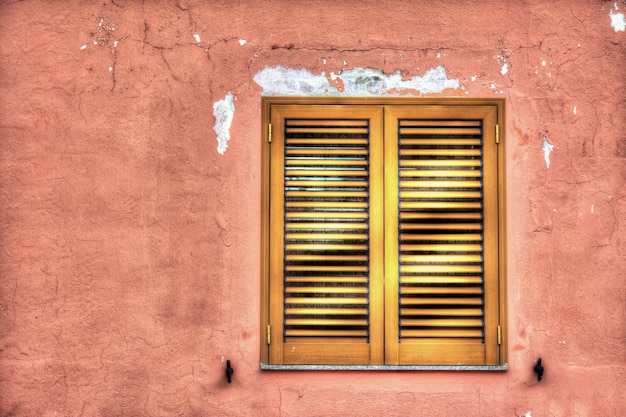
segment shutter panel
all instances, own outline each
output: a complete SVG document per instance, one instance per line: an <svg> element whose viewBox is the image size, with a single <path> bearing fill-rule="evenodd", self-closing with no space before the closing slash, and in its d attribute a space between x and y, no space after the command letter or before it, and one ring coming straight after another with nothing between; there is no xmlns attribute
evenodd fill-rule
<svg viewBox="0 0 626 417"><path fill-rule="evenodd" d="M497 223L485 221L485 206L496 203L496 186L485 182L486 176L495 174L495 141L488 143L491 135L484 133L489 129L494 129L495 114L487 117L483 110L429 107L423 109L403 112L394 109L386 139L394 143L385 149L398 156L392 167L386 164L386 199L393 198L395 208L387 205L387 229L395 231L387 242L390 246L387 250L389 292L386 300L395 303L391 315L393 329L388 329L386 345L397 344L397 348L390 348L388 358L398 363L442 364L487 364L486 338L492 342L497 304L486 311L486 302L492 303L492 283L486 284L486 280L497 281L497 244Z"/></svg>
<svg viewBox="0 0 626 417"><path fill-rule="evenodd" d="M280 320L279 348L270 345L270 352L280 352L279 363L330 364L367 364L382 361L382 353L371 355L372 339L378 351L382 352L382 229L374 232L372 227L382 216L380 210L371 211L371 200L378 192L382 197L382 182L372 180L372 169L382 171L382 163L371 163L373 148L380 146L382 126L380 108L377 120L372 120L372 109L357 111L348 107L322 106L302 110L296 106L272 110L273 130L279 133L272 144L272 152L276 149L277 157L272 159L272 170L280 179L275 183L281 191L282 213L272 213L277 223L271 226L274 234L271 246L281 261L280 267L273 265L272 283L283 288L281 306L273 305L274 313L273 327ZM373 279L381 282L372 286Z"/></svg>

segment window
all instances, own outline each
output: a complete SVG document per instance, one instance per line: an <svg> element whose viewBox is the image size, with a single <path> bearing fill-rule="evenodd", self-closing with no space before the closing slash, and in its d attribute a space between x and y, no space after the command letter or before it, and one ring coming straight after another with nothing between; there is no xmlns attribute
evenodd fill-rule
<svg viewBox="0 0 626 417"><path fill-rule="evenodd" d="M504 367L506 362L504 341L505 307L504 147L503 140L504 100L439 99L267 98L263 102L264 143L263 148L262 257L262 363L271 369L272 365L373 367L432 366Z"/></svg>

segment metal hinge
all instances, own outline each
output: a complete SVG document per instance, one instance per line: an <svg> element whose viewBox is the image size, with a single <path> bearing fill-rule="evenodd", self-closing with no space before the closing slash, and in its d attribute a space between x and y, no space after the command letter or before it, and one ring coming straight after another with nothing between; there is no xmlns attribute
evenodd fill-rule
<svg viewBox="0 0 626 417"><path fill-rule="evenodd" d="M272 124L270 124L272 123L268 124L268 142L271 143L272 141Z"/></svg>
<svg viewBox="0 0 626 417"><path fill-rule="evenodd" d="M270 345L271 343L271 326L269 325L267 325L267 344Z"/></svg>
<svg viewBox="0 0 626 417"><path fill-rule="evenodd" d="M497 344L500 345L501 345L502 339L501 331L501 327L499 324L497 327Z"/></svg>
<svg viewBox="0 0 626 417"><path fill-rule="evenodd" d="M499 126L497 123L495 126L495 138L496 144L499 144Z"/></svg>

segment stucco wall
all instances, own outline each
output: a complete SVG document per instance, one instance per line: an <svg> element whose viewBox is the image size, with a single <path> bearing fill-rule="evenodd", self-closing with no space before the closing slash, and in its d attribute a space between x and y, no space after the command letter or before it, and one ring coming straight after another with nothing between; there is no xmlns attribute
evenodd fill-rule
<svg viewBox="0 0 626 417"><path fill-rule="evenodd" d="M0 1L0 416L405 416L622 416L626 411L626 337L625 333L626 289L626 93L625 2L516 0L416 1L168 1L104 0L98 1ZM460 372L272 372L259 370L260 294L260 96L268 94L327 94L504 97L507 103L509 371L500 373ZM531 367L540 355L547 370L538 383ZM232 385L223 377L226 358L236 368Z"/></svg>

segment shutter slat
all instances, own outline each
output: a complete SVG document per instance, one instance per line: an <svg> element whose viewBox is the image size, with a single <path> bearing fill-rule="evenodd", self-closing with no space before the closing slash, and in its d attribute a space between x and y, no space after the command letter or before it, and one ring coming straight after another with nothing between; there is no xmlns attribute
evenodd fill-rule
<svg viewBox="0 0 626 417"><path fill-rule="evenodd" d="M325 201L321 202L313 201L308 201L304 202L300 201L289 201L285 204L287 208L302 208L335 209L351 209L349 208L358 209L366 209L368 206L367 202L341 201Z"/></svg>
<svg viewBox="0 0 626 417"><path fill-rule="evenodd" d="M285 196L292 198L296 198L296 197L313 199L314 198L320 199L337 198L358 197L362 198L367 196L367 191L347 191L287 191Z"/></svg>
<svg viewBox="0 0 626 417"><path fill-rule="evenodd" d="M308 325L323 326L367 326L367 320L363 319L325 319L317 318L315 319L288 319L285 321L287 325L296 326L304 326Z"/></svg>
<svg viewBox="0 0 626 417"><path fill-rule="evenodd" d="M481 234L475 234L477 233L469 234L420 234L418 235L414 234L400 233L400 241L414 240L423 241L444 241L448 242L459 241L482 241L483 238Z"/></svg>
<svg viewBox="0 0 626 417"><path fill-rule="evenodd" d="M285 337L342 337L340 338L349 337L367 337L367 330L323 330L318 329L304 330L298 330L290 329L288 326L285 332Z"/></svg>
<svg viewBox="0 0 626 417"><path fill-rule="evenodd" d="M481 155L481 151L478 149L449 149L409 149L400 151L400 157L423 156L444 156L448 157L452 156L471 157L476 157Z"/></svg>
<svg viewBox="0 0 626 417"><path fill-rule="evenodd" d="M399 119L399 124L400 130L407 127L424 126L441 126L450 127L454 126L467 127L479 127L482 125L480 120L440 120L418 119Z"/></svg>
<svg viewBox="0 0 626 417"><path fill-rule="evenodd" d="M401 212L399 217L401 221L406 220L414 220L418 219L437 220L441 219L456 220L478 220L482 219L482 213L474 211L474 212L457 212L442 212L438 213L426 212Z"/></svg>
<svg viewBox="0 0 626 417"><path fill-rule="evenodd" d="M365 308L318 308L289 307L285 309L285 314L288 315L307 316L311 315L320 316L336 316L340 315L355 316L360 316L367 315L369 309Z"/></svg>
<svg viewBox="0 0 626 417"><path fill-rule="evenodd" d="M293 166L301 167L312 166L337 166L348 167L363 166L367 165L367 161L361 160L351 160L347 159L341 160L337 160L328 158L324 159L315 158L305 159L302 158L298 159L291 159L286 161L287 169L292 169Z"/></svg>
<svg viewBox="0 0 626 417"><path fill-rule="evenodd" d="M464 275L456 276L444 275L440 276L424 275L400 275L399 281L403 284L424 284L432 286L447 284L453 285L454 284L483 284L482 276L478 275Z"/></svg>
<svg viewBox="0 0 626 417"><path fill-rule="evenodd" d="M434 330L420 330L404 329L403 327L402 333L402 337L411 338L481 338L484 336L482 328L478 329L471 329L467 328L463 329L442 329L442 328Z"/></svg>
<svg viewBox="0 0 626 417"><path fill-rule="evenodd" d="M335 276L295 276L285 275L285 283L351 283L356 283L367 284L367 277L363 276L343 276L339 275Z"/></svg>
<svg viewBox="0 0 626 417"><path fill-rule="evenodd" d="M317 241L322 240L322 241L335 240L363 240L367 239L367 234L363 233L287 233L285 237L288 240L313 240ZM308 246L305 248L313 249L319 245L316 243ZM363 250L368 248L364 245L358 249ZM293 250L303 250L301 249L296 249L294 246Z"/></svg>
<svg viewBox="0 0 626 417"><path fill-rule="evenodd" d="M475 209L477 210L482 208L482 202L464 202L442 201L401 201L400 206L400 210L437 209L443 210L454 209Z"/></svg>
<svg viewBox="0 0 626 417"><path fill-rule="evenodd" d="M367 288L363 287L322 287L318 286L310 287L295 287L291 286L286 288L286 293L303 293L326 294L367 294Z"/></svg>
<svg viewBox="0 0 626 417"><path fill-rule="evenodd" d="M340 267L335 266L315 265L305 265L301 266L295 265L285 265L285 272L324 272L335 273L340 271L348 273L351 272L359 273L364 273L368 270L367 266L351 265L343 265Z"/></svg>
<svg viewBox="0 0 626 417"><path fill-rule="evenodd" d="M452 305L456 306L463 305L465 306L470 305L482 305L482 297L463 298L461 297L432 297L428 298L424 297L416 298L404 297L400 297L400 305L403 306L430 305L428 306L436 305L440 305L445 306Z"/></svg>
<svg viewBox="0 0 626 417"><path fill-rule="evenodd" d="M322 187L329 188L359 188L368 186L366 181L359 181L343 180L339 181L325 180L320 180L320 181L308 179L309 180L290 180L286 181L285 186L288 187L320 188Z"/></svg>
<svg viewBox="0 0 626 417"><path fill-rule="evenodd" d="M335 230L339 229L344 230L360 230L367 229L367 224L363 223L356 223L340 222L336 223L320 222L310 223L302 222L294 223L292 222L287 225L287 230L313 230L317 231L322 230Z"/></svg>
<svg viewBox="0 0 626 417"><path fill-rule="evenodd" d="M294 212L289 212L285 213L285 217L289 220L308 219L316 219L328 221L334 221L347 219L352 220L367 219L367 213L362 211L363 212L333 212L331 213L323 211L298 211ZM290 228L290 224L286 224L286 228Z"/></svg>
<svg viewBox="0 0 626 417"><path fill-rule="evenodd" d="M413 230L411 231L432 230L450 230L454 231L465 230L482 230L482 223L445 223L425 224L400 223L400 230L406 231Z"/></svg>
<svg viewBox="0 0 626 417"><path fill-rule="evenodd" d="M449 252L478 252L482 251L482 246L477 244L463 244L460 243L456 244L403 244L402 248L404 252Z"/></svg>
<svg viewBox="0 0 626 417"><path fill-rule="evenodd" d="M449 159L445 158L433 159L427 159L421 158L419 159L404 159L399 161L400 167L418 167L429 168L428 171L432 171L436 168L447 167L481 167L481 161L473 159ZM420 172L401 172L401 177L409 175L418 175ZM472 170L479 172L474 172L474 174L480 174L479 170ZM450 172L449 170L444 172Z"/></svg>
<svg viewBox="0 0 626 417"><path fill-rule="evenodd" d="M414 181L404 180L399 183L401 189L408 188L426 188L428 189L433 188L437 189L456 188L475 188L479 189L483 187L480 181L468 181L464 180L448 181L429 181L425 180L421 181Z"/></svg>
<svg viewBox="0 0 626 417"><path fill-rule="evenodd" d="M428 145L447 146L470 145L480 145L480 139L461 139L445 138L443 139L434 137L432 138L408 139L403 139L403 145Z"/></svg>
<svg viewBox="0 0 626 417"><path fill-rule="evenodd" d="M308 298L298 297L286 297L285 302L286 304L295 305L343 305L347 304L354 305L367 305L367 297L356 298L358 297L340 297L336 298L328 297L312 297Z"/></svg>
<svg viewBox="0 0 626 417"><path fill-rule="evenodd" d="M350 169L340 170L327 170L319 169L321 170L309 169L290 169L286 169L286 175L294 177L363 177L367 176L367 172L363 170Z"/></svg>
<svg viewBox="0 0 626 417"><path fill-rule="evenodd" d="M401 294L415 295L430 294L482 294L482 288L474 286L464 287L438 287L434 286L428 287L422 286L416 287L412 287L403 286L401 289Z"/></svg>
<svg viewBox="0 0 626 417"><path fill-rule="evenodd" d="M289 156L295 155L300 156L314 156L325 155L350 157L351 156L362 156L367 155L367 151L363 149L353 148L354 149L347 148L343 148L325 147L321 149L317 149L307 148L301 147L303 148L291 148L286 150L285 154Z"/></svg>
<svg viewBox="0 0 626 417"><path fill-rule="evenodd" d="M474 274L483 272L482 265L430 265L426 264L424 265L402 265L400 268L400 273L415 273L419 274L430 273L435 274L458 273L463 273Z"/></svg>
<svg viewBox="0 0 626 417"><path fill-rule="evenodd" d="M422 169L424 170L402 171L399 175L403 178L409 177L414 178L422 178L424 177L437 178L449 177L456 178L482 177L482 174L480 170L457 170L435 169ZM399 163L401 168L418 168L426 166L422 161L407 161ZM447 164L446 167L451 166L466 166L470 165L455 161L455 164ZM430 165L431 167L435 167L435 165Z"/></svg>
<svg viewBox="0 0 626 417"><path fill-rule="evenodd" d="M467 127L438 126L434 127L401 127L400 132L401 135L471 135L480 135L481 131L480 127L475 128Z"/></svg>
<svg viewBox="0 0 626 417"><path fill-rule="evenodd" d="M482 320L473 318L457 318L453 319L402 319L402 325L410 326L429 327L481 327L483 324Z"/></svg>
<svg viewBox="0 0 626 417"><path fill-rule="evenodd" d="M400 198L405 199L423 199L427 201L434 201L438 199L481 199L481 191L432 191L400 191ZM451 188L454 185L450 185Z"/></svg>
<svg viewBox="0 0 626 417"><path fill-rule="evenodd" d="M369 139L365 138L348 138L334 137L336 138L329 137L324 138L285 138L286 144L291 146L296 145L324 146L332 145L367 145ZM287 148L285 152L290 152Z"/></svg>
<svg viewBox="0 0 626 417"><path fill-rule="evenodd" d="M445 255L400 255L400 263L419 263L423 264L440 263L466 263L464 262L473 263L482 262L482 255L457 254L449 254Z"/></svg>
<svg viewBox="0 0 626 417"><path fill-rule="evenodd" d="M286 261L291 262L310 262L314 261L321 262L328 262L339 261L346 262L351 261L355 262L359 261L364 262L368 260L367 256L349 255L287 255L285 258Z"/></svg>
<svg viewBox="0 0 626 417"><path fill-rule="evenodd" d="M355 126L368 127L368 120L357 120L327 119L318 120L312 119L289 119L285 121L285 125L289 132L293 132L289 128L300 126L321 126L325 127L334 126L342 126L346 127ZM312 131L310 130L306 130L307 133ZM327 134L328 130L325 131Z"/></svg>
<svg viewBox="0 0 626 417"><path fill-rule="evenodd" d="M454 316L464 317L471 316L482 316L482 308L456 307L458 308L401 308L400 311L401 316L411 317L434 316L443 316L447 317Z"/></svg>
<svg viewBox="0 0 626 417"><path fill-rule="evenodd" d="M295 134L299 133L312 134L318 133L319 134L367 134L368 132L367 128L362 128L354 127L356 128L346 127L322 127L318 128L314 127L306 127L302 128L294 127L286 127L286 134Z"/></svg>

